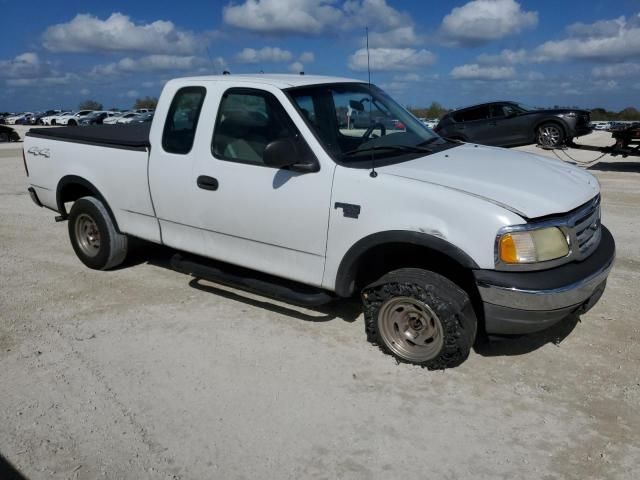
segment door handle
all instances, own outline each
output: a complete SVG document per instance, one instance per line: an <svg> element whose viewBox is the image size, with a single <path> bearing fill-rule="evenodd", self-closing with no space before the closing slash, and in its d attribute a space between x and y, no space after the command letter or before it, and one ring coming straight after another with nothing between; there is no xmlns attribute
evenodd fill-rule
<svg viewBox="0 0 640 480"><path fill-rule="evenodd" d="M218 189L219 184L217 179L209 176L202 175L197 177L197 186L202 189L206 190L210 190L214 191Z"/></svg>

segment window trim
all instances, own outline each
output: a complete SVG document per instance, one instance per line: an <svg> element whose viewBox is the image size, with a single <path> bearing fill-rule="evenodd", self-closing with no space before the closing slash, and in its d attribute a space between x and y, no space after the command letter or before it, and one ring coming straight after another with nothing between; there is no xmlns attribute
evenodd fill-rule
<svg viewBox="0 0 640 480"><path fill-rule="evenodd" d="M216 120L213 128L210 145L210 152L213 158L217 160L238 164L274 169L279 170L280 168L240 159L234 159L217 155L214 151L214 141L217 130L221 122L222 110L223 101L227 95L234 94L245 94L263 97L268 108L269 106L269 98L279 104L294 130L296 135L295 140L302 142L304 147L311 153L312 160L317 167L318 172L320 169L320 164L315 154L302 134L294 121L284 107L281 102L272 92L262 89L247 87L230 87L223 92L221 96L216 115Z"/></svg>
<svg viewBox="0 0 640 480"><path fill-rule="evenodd" d="M201 113L207 94L207 90L205 86L197 85L192 85L179 88L174 94L165 119L161 141L163 151L169 154L178 155L189 155L193 149L194 144ZM166 149L165 138L167 134L169 119L174 115L177 108L176 99L181 93L203 93L200 102L196 111L196 115L193 127L193 140L188 151L184 152L176 152Z"/></svg>

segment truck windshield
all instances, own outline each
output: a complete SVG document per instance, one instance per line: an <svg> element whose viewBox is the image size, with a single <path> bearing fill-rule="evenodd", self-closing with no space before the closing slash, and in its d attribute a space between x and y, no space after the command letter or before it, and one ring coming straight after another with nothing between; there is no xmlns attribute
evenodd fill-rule
<svg viewBox="0 0 640 480"><path fill-rule="evenodd" d="M354 83L340 83L288 89L287 93L326 149L336 160L345 162L358 161L370 158L426 155L439 145L448 143L436 134L379 88L373 85Z"/></svg>

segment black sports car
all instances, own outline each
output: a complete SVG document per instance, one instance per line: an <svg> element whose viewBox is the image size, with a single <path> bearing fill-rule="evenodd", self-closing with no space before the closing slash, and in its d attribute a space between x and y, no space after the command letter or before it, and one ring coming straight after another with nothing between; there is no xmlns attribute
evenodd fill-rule
<svg viewBox="0 0 640 480"><path fill-rule="evenodd" d="M434 129L440 135L448 138L488 145L507 147L535 143L552 147L562 146L569 139L587 134L591 132L589 111L577 109L536 109L514 102L503 101L476 105L453 111L445 115Z"/></svg>

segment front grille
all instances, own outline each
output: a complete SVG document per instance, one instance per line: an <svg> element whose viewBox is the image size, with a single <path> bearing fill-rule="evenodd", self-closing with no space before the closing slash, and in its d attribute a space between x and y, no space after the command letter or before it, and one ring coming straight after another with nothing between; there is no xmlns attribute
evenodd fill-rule
<svg viewBox="0 0 640 480"><path fill-rule="evenodd" d="M568 217L566 223L571 241L572 249L572 255L576 259L581 260L589 256L598 247L601 236L601 223L600 196L598 196L578 209Z"/></svg>

